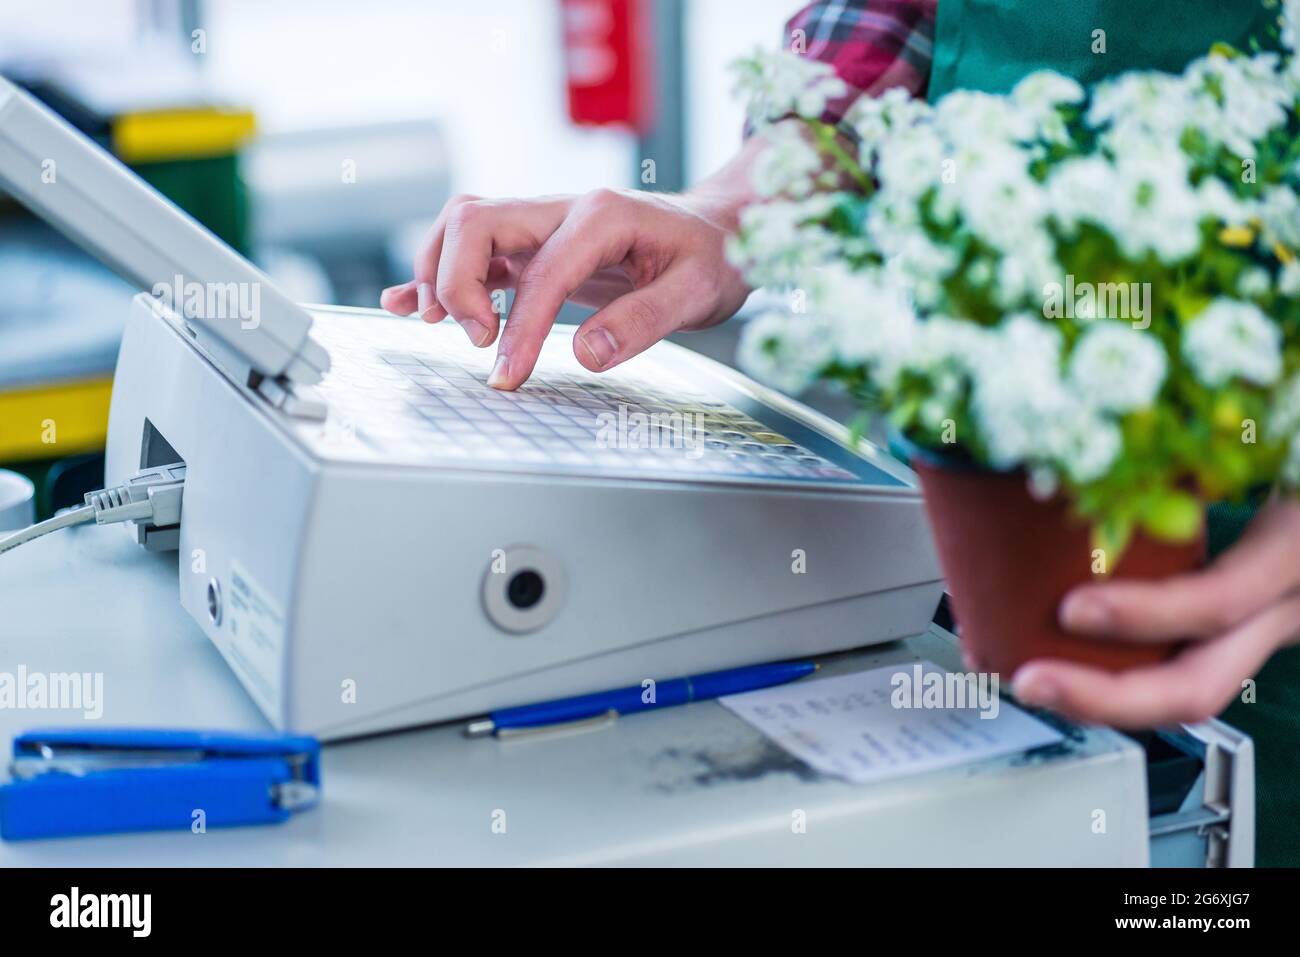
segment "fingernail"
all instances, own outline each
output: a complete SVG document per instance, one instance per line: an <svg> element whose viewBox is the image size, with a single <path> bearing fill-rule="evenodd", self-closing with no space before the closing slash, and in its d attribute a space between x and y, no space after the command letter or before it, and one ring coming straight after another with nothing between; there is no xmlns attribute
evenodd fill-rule
<svg viewBox="0 0 1300 957"><path fill-rule="evenodd" d="M604 328L591 330L579 338L579 342L591 356L597 368L604 368L613 358L617 352L618 346L612 335Z"/></svg>
<svg viewBox="0 0 1300 957"><path fill-rule="evenodd" d="M1060 615L1061 621L1066 630L1087 631L1105 631L1111 626L1111 617L1109 605L1096 595L1080 594L1072 594L1067 597L1061 606Z"/></svg>
<svg viewBox="0 0 1300 957"><path fill-rule="evenodd" d="M508 357L504 355L499 355L492 369L487 381L488 385L494 388L501 388L505 386L508 380L509 368L509 364Z"/></svg>
<svg viewBox="0 0 1300 957"><path fill-rule="evenodd" d="M483 324L472 318L457 320L473 344L480 347L486 345L491 336L490 330Z"/></svg>
<svg viewBox="0 0 1300 957"><path fill-rule="evenodd" d="M1061 701L1060 688L1049 678L1032 672L1024 677L1019 676L1013 677L1012 690L1015 697L1022 703L1038 707L1053 708Z"/></svg>
<svg viewBox="0 0 1300 957"><path fill-rule="evenodd" d="M437 301L432 284L428 283L420 283L417 288L417 307L419 315L422 319L430 309L437 305Z"/></svg>

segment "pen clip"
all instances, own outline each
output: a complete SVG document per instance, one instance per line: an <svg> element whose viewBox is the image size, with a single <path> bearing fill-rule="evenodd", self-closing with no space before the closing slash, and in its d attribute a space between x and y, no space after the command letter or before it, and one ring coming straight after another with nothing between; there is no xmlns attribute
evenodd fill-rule
<svg viewBox="0 0 1300 957"><path fill-rule="evenodd" d="M602 713L586 718L565 722L521 728L505 728L497 730L496 737L501 740L536 739L542 737L578 733L601 729L612 725L620 715L616 710L611 709Z"/></svg>

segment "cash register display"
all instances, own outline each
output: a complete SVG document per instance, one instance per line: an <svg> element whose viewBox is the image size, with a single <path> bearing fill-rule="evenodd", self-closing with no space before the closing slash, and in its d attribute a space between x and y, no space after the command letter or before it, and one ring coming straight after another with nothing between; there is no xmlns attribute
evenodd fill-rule
<svg viewBox="0 0 1300 957"><path fill-rule="evenodd" d="M486 385L495 351L475 349L449 320L434 327L412 320L358 320L327 312L316 316L313 335L329 350L334 367L318 388L330 411L327 422L294 426L311 448L325 458L402 463L442 463L468 468L517 469L608 477L801 482L838 485L863 483L898 486L900 482L817 435L736 395L729 402L718 383L690 381L688 367L678 368L645 353L608 373L592 374L574 360L568 336L550 336L532 377L515 392L501 392Z"/></svg>

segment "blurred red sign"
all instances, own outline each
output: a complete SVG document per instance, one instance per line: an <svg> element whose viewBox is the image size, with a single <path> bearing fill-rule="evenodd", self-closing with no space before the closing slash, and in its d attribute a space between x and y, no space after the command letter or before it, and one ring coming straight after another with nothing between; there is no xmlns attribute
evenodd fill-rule
<svg viewBox="0 0 1300 957"><path fill-rule="evenodd" d="M561 0L563 14L566 80L569 114L574 123L585 125L623 125L644 133L650 121L652 108L650 92L652 75L649 0Z"/></svg>

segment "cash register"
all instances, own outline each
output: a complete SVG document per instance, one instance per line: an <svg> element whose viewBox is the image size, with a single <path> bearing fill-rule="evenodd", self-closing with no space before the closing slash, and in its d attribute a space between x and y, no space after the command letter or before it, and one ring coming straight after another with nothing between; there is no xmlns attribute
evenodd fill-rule
<svg viewBox="0 0 1300 957"><path fill-rule="evenodd" d="M943 591L920 497L907 468L803 406L681 346L663 342L608 374L593 375L576 362L567 328L552 331L532 380L513 393L486 386L490 358L455 329L367 310L299 306L243 259L24 92L0 79L0 186L143 290L131 306L115 374L107 449L107 483L119 486L145 469L184 467L184 499L178 522L137 524L130 530L145 549L179 551L179 602L221 653L265 716L278 728L338 739L664 677L870 645L925 631Z"/></svg>

